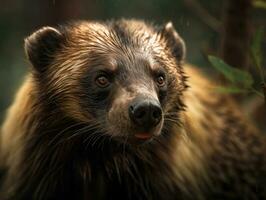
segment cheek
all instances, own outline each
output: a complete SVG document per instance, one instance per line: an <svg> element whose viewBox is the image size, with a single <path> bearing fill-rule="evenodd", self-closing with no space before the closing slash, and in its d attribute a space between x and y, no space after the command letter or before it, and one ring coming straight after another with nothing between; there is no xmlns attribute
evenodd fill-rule
<svg viewBox="0 0 266 200"><path fill-rule="evenodd" d="M163 105L167 102L167 98L168 90L167 88L161 88L163 89L159 90L158 95L159 100L161 104L162 105Z"/></svg>
<svg viewBox="0 0 266 200"><path fill-rule="evenodd" d="M177 108L175 108L179 101L179 96L180 94L178 90L175 86L174 84L169 84L166 90L162 91L161 96L161 104L165 112L173 111ZM160 97L160 92L159 95Z"/></svg>
<svg viewBox="0 0 266 200"><path fill-rule="evenodd" d="M100 118L104 116L106 116L106 112L110 106L111 99L110 94L113 93L109 90L100 90L96 88L92 87L87 87L83 89L83 91L81 101L81 107L83 108L84 112L86 112L90 114L94 117L96 118Z"/></svg>
<svg viewBox="0 0 266 200"><path fill-rule="evenodd" d="M167 112L174 113L178 113L184 109L184 106L182 102L178 93L179 92L172 93L171 94L169 90L169 95L167 96L167 100L164 106L165 113L169 113Z"/></svg>
<svg viewBox="0 0 266 200"><path fill-rule="evenodd" d="M88 113L84 112L84 107L82 104L83 100L81 92L82 90L80 86L77 82L66 82L61 85L61 86L56 85L52 86L56 89L53 89L51 94L47 94L50 96L46 96L51 99L55 105L59 110L61 112L66 116L76 120L78 121L87 122L89 117L90 119L91 117Z"/></svg>
<svg viewBox="0 0 266 200"><path fill-rule="evenodd" d="M64 96L64 98L57 104L60 105L60 109L68 116L78 121L87 122L93 117L91 113L86 112L86 110L82 104L82 100L79 96L70 94L68 94Z"/></svg>

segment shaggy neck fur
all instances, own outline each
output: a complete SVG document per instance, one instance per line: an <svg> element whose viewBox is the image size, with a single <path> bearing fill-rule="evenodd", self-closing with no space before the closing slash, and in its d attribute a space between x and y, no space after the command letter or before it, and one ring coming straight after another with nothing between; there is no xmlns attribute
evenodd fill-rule
<svg viewBox="0 0 266 200"><path fill-rule="evenodd" d="M31 114L24 117L24 121L27 122L25 128L29 132L25 133L25 137L22 142L24 148L20 151L21 156L19 162L25 163L21 169L13 169L17 174L18 186L8 187L9 194L16 194L15 199L24 199L28 198L34 193L43 199L62 198L62 194L67 199L76 198L80 195L81 198L90 197L98 199L103 197L102 194L110 194L114 200L116 195L123 196L129 199L139 198L150 199L151 194L162 199L174 194L188 196L190 191L188 188L195 188L200 191L198 178L202 170L200 156L191 152L194 151L199 152L198 148L192 143L186 135L183 128L178 126L168 127L172 130L173 135L166 135L151 144L138 147L134 147L118 143L105 138L93 137L88 137L88 134L94 135L95 128L81 123L79 123L70 118L63 115L60 111L52 102L43 104L38 101L37 95L32 91L27 91L31 97L28 99L35 99L35 104L29 106ZM199 164L195 166L195 159L199 161ZM8 173L13 173L11 169ZM28 80L30 86L32 83ZM179 144L179 148L175 147Z"/></svg>

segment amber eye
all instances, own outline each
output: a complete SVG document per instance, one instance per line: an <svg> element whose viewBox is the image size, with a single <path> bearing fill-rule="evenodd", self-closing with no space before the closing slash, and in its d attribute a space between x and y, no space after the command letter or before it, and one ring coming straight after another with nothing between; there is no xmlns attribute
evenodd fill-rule
<svg viewBox="0 0 266 200"><path fill-rule="evenodd" d="M104 75L101 75L97 77L95 81L98 86L104 88L110 85L110 82L108 78Z"/></svg>
<svg viewBox="0 0 266 200"><path fill-rule="evenodd" d="M165 78L161 75L158 76L156 82L157 80L157 84L159 87L163 87L165 84Z"/></svg>

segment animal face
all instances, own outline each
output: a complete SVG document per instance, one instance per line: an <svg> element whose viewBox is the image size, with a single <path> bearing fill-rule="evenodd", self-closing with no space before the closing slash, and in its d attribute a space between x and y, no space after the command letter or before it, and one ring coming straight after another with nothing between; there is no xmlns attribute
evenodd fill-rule
<svg viewBox="0 0 266 200"><path fill-rule="evenodd" d="M45 28L38 31L26 39L25 47L27 55L33 66L34 73L41 83L45 85L44 89L46 94L47 101L53 100L61 111L79 121L94 125L96 132L122 141L146 141L163 134L163 130L174 124L183 105L181 100L185 85L184 76L180 65L184 56L184 44L170 23L162 28L156 28L139 21L124 20L106 23L80 22L59 29Z"/></svg>

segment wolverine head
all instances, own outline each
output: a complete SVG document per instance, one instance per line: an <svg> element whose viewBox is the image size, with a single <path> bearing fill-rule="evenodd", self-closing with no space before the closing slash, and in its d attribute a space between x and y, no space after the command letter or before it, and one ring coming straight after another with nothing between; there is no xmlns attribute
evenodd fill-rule
<svg viewBox="0 0 266 200"><path fill-rule="evenodd" d="M179 114L183 107L182 100L182 93L186 87L184 75L181 66L185 53L185 49L183 41L175 30L172 24L168 23L162 27L156 27L140 21L132 20L121 20L104 23L98 22L78 22L57 28L45 27L34 33L25 40L25 52L32 65L32 72L37 81L37 87L43 97L43 101L52 102L63 115L70 117L75 121L93 126L94 133L120 141L149 141L164 134L166 129L178 124ZM90 132L86 134L94 134Z"/></svg>

